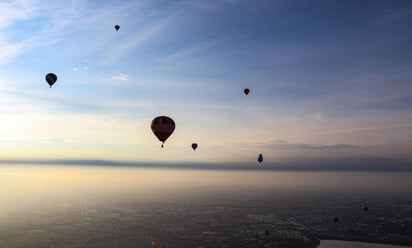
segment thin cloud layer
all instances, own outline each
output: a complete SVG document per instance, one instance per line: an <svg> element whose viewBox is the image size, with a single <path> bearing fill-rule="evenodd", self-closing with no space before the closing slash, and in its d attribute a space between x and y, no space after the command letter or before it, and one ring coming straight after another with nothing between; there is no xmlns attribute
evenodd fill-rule
<svg viewBox="0 0 412 248"><path fill-rule="evenodd" d="M120 75L112 76L112 80L124 81L128 81L128 75L126 74L118 74Z"/></svg>

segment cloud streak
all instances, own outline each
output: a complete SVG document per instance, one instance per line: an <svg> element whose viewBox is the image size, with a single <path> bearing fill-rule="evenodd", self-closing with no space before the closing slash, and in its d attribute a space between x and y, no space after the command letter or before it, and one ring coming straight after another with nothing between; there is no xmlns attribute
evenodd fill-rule
<svg viewBox="0 0 412 248"><path fill-rule="evenodd" d="M123 81L128 81L129 79L127 74L118 74L120 75L112 76L112 80Z"/></svg>
<svg viewBox="0 0 412 248"><path fill-rule="evenodd" d="M31 19L34 14L38 11L38 5L39 5L38 1L32 0L34 1L15 0L12 1L0 3L0 28L7 27L19 21Z"/></svg>
<svg viewBox="0 0 412 248"><path fill-rule="evenodd" d="M136 49L141 45L148 41L157 34L161 32L165 27L167 27L170 22L178 13L173 13L154 23L150 24L143 29L136 33L131 37L125 41L117 42L116 46L112 47L106 55L104 59L105 63L112 63L127 54L130 54L132 50Z"/></svg>
<svg viewBox="0 0 412 248"><path fill-rule="evenodd" d="M289 143L283 140L278 140L274 142L262 142L243 144L237 144L238 146L245 147L259 147L275 149L280 150L302 150L325 151L339 151L355 149L364 149L365 147L360 146L356 145L346 144L329 144L325 145L319 144L292 143Z"/></svg>
<svg viewBox="0 0 412 248"><path fill-rule="evenodd" d="M27 51L40 47L56 43L64 39L69 39L71 34L79 34L88 30L91 34L101 31L96 24L106 23L108 19L118 19L117 16L127 16L134 12L138 9L137 4L130 4L93 6L92 2L83 3L79 1L54 1L48 4L37 1L32 1L17 0L6 3L0 3L0 27L7 27L14 30L12 38L8 32L0 32L0 64L4 64ZM42 28L20 33L18 28L13 28L21 21L23 26L33 20L44 23ZM139 39L142 41L152 35L160 27L155 26L153 30L149 30ZM120 50L127 52L129 46L120 46ZM128 45L132 47L136 40Z"/></svg>
<svg viewBox="0 0 412 248"><path fill-rule="evenodd" d="M8 33L4 32L0 33L0 64L5 64L14 58L31 49L46 45L51 44L57 41L58 37L52 34L50 31L44 29L39 31L34 30L34 33L28 37L24 36L27 34L17 33L11 42L8 40L13 38L9 37ZM46 16L47 17L48 10L44 8L44 4L42 8L37 7L38 3L35 1L14 1L6 4L5 10L0 7L0 26L9 26L19 21L27 21ZM3 11L9 13L2 17Z"/></svg>

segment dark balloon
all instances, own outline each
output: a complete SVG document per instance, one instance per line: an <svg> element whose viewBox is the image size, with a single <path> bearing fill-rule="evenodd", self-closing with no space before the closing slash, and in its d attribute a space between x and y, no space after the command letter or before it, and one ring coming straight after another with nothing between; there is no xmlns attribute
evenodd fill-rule
<svg viewBox="0 0 412 248"><path fill-rule="evenodd" d="M335 224L338 223L339 219L338 217L335 217L334 216L333 221Z"/></svg>
<svg viewBox="0 0 412 248"><path fill-rule="evenodd" d="M249 94L250 90L247 88L244 89L244 94L247 95Z"/></svg>
<svg viewBox="0 0 412 248"><path fill-rule="evenodd" d="M173 132L175 128L175 122L170 118L166 116L159 116L152 120L151 127L152 130L155 135L162 143L161 147L163 147L164 143Z"/></svg>
<svg viewBox="0 0 412 248"><path fill-rule="evenodd" d="M269 231L267 230L265 230L265 236L269 236Z"/></svg>
<svg viewBox="0 0 412 248"><path fill-rule="evenodd" d="M364 206L363 211L364 209L365 215L367 213L369 209L368 210L368 206Z"/></svg>
<svg viewBox="0 0 412 248"><path fill-rule="evenodd" d="M193 143L191 146L193 150L196 150L198 146L196 143Z"/></svg>
<svg viewBox="0 0 412 248"><path fill-rule="evenodd" d="M261 163L263 162L263 155L261 154L260 153L257 159L258 162Z"/></svg>
<svg viewBox="0 0 412 248"><path fill-rule="evenodd" d="M53 73L48 73L45 77L46 80L50 87L51 88L53 84L57 81L57 76Z"/></svg>
<svg viewBox="0 0 412 248"><path fill-rule="evenodd" d="M115 25L114 27L117 32L120 28L120 26L119 25Z"/></svg>

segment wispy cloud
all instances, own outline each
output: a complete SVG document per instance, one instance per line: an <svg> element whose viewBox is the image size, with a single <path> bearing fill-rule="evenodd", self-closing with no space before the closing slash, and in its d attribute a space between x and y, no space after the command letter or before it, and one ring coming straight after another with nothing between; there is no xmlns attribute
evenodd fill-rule
<svg viewBox="0 0 412 248"><path fill-rule="evenodd" d="M319 135L323 136L337 134L347 134L362 133L367 131L386 132L390 130L401 129L408 129L412 128L412 123L408 122L406 123L402 123L387 125L369 125L365 126L351 127L335 129L325 130L317 132L312 132L311 135Z"/></svg>
<svg viewBox="0 0 412 248"><path fill-rule="evenodd" d="M9 26L18 21L30 19L38 10L38 5L39 7L38 1L32 0L34 1L15 0L12 1L0 3L0 28L3 28Z"/></svg>
<svg viewBox="0 0 412 248"><path fill-rule="evenodd" d="M323 119L323 113L321 112L319 112L310 116L312 119L317 120L319 121Z"/></svg>
<svg viewBox="0 0 412 248"><path fill-rule="evenodd" d="M139 46L146 42L164 29L171 21L177 14L173 13L156 22L148 25L147 27L141 30L125 41L121 42L118 42L116 46L115 46L109 51L104 60L106 63L115 61L121 58L124 54L129 54L131 50L137 49Z"/></svg>
<svg viewBox="0 0 412 248"><path fill-rule="evenodd" d="M27 113L31 113L34 109L43 111L40 112L56 111L63 112L67 114L73 113L92 114L98 114L109 113L118 116L126 116L130 117L130 112L135 112L135 110L147 110L153 107L161 108L167 105L164 103L153 103L152 101L141 99L138 100L134 99L118 99L98 97L94 98L89 96L73 96L65 95L53 96L44 93L33 91L28 91L9 89L3 89L0 89L1 102L7 107L3 109L0 104L0 112L15 113L20 112ZM168 104L169 108L171 105L175 108L180 108L185 107L185 105L173 104Z"/></svg>
<svg viewBox="0 0 412 248"><path fill-rule="evenodd" d="M24 46L25 48L24 44L8 44L5 42L0 40L0 64L4 64L5 63L16 56L23 52Z"/></svg>
<svg viewBox="0 0 412 248"><path fill-rule="evenodd" d="M33 29L29 32L19 33L19 29L13 33L13 38L6 32L0 32L0 64L3 64L29 50L58 42L74 33L96 30L88 33L101 32L96 23L106 23L108 19L118 19L117 16L127 16L136 11L138 4L104 5L92 7L93 3L90 2L84 3L80 1L54 1L53 3L47 4L37 1L32 1L16 0L6 3L0 3L0 27L7 27L11 28L19 22L25 22L35 20L45 23L41 29ZM151 34L149 31L146 36Z"/></svg>
<svg viewBox="0 0 412 248"><path fill-rule="evenodd" d="M127 74L118 74L120 75L112 76L112 80L123 81L128 81L129 77Z"/></svg>
<svg viewBox="0 0 412 248"><path fill-rule="evenodd" d="M362 149L366 147L356 145L346 144L318 144L296 143L289 143L284 140L278 140L274 141L261 142L237 144L238 146L247 147L262 147L267 149L288 150L307 150L328 151L340 151L352 149Z"/></svg>
<svg viewBox="0 0 412 248"><path fill-rule="evenodd" d="M327 145L307 144L300 144L296 143L298 144L281 144L273 145L274 148L286 150L316 150L333 151L331 150L337 151L349 149L359 149L363 147L354 145L346 144L335 144Z"/></svg>
<svg viewBox="0 0 412 248"><path fill-rule="evenodd" d="M4 64L28 50L44 45L50 44L56 41L57 36L50 35L50 31L42 30L36 31L34 30L32 34L27 37L25 33L23 38L19 39L19 35L11 41L10 40L6 32L0 32L0 64ZM19 21L26 21L35 19L45 15L50 12L42 8L37 7L39 4L35 1L13 1L8 3L0 3L4 5L0 7L0 27L10 26Z"/></svg>
<svg viewBox="0 0 412 248"><path fill-rule="evenodd" d="M73 66L72 71L76 72L80 72L87 71L89 68L86 66L82 66L84 67L74 67Z"/></svg>
<svg viewBox="0 0 412 248"><path fill-rule="evenodd" d="M184 57L193 55L193 53L195 53L211 47L212 46L218 42L216 41L205 41L199 43L175 52L158 59L157 61L160 62L167 62L172 61L178 59L180 59Z"/></svg>
<svg viewBox="0 0 412 248"><path fill-rule="evenodd" d="M64 109L72 111L79 111L83 112L96 111L100 111L104 108L104 104L102 104L97 101L92 101L84 99L78 98L68 97L62 96L56 97L38 93L38 92L27 91L23 91L10 89L0 89L0 95L9 96L13 96L13 98L2 98L6 101L11 101L15 105L21 104L26 106L26 112L29 112L33 110L33 107L40 107L39 104L44 108L51 109Z"/></svg>
<svg viewBox="0 0 412 248"><path fill-rule="evenodd" d="M404 110L411 111L412 107L412 95L404 95L406 96L401 96L388 99L378 100L373 101L373 102L369 101L363 105L365 107L379 109L383 109L388 110L386 109L391 109L399 111L400 110Z"/></svg>
<svg viewBox="0 0 412 248"><path fill-rule="evenodd" d="M240 2L240 0L185 0L187 1L183 1L180 3L187 6L191 6L197 8L198 8L215 11L216 10L218 10L223 7L221 6L228 5L228 4L231 5L239 4Z"/></svg>

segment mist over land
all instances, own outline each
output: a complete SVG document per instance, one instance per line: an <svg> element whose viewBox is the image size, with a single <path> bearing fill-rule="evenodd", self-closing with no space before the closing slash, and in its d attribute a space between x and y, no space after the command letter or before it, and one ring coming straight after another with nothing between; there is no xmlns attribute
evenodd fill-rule
<svg viewBox="0 0 412 248"><path fill-rule="evenodd" d="M280 171L198 170L105 166L15 165L1 165L0 184L3 202L0 208L0 244L4 247L115 247L150 247L151 241L157 240L161 247L292 247L316 247L320 239L337 239L408 245L412 245L409 233L412 229L410 217L412 213L412 174L408 172L338 172ZM334 215L341 219L337 225L332 222ZM362 209L367 204L370 210L366 215Z"/></svg>

